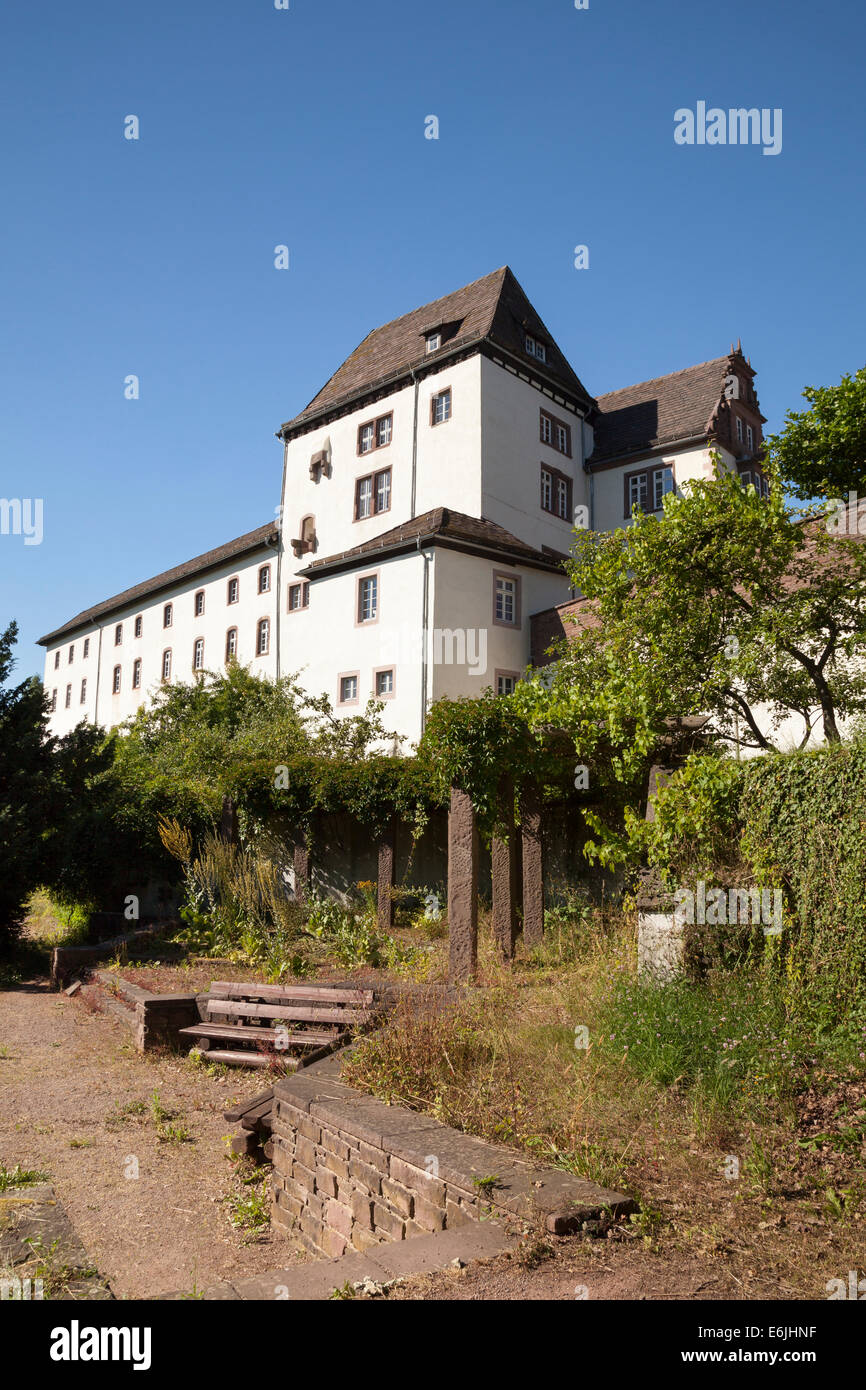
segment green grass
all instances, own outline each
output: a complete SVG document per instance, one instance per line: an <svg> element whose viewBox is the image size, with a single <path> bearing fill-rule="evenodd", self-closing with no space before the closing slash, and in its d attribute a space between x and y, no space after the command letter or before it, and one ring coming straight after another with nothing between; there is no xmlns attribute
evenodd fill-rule
<svg viewBox="0 0 866 1390"><path fill-rule="evenodd" d="M24 1169L19 1164L10 1170L4 1166L0 1166L0 1191L6 1191L10 1189L34 1185L48 1180L49 1174L45 1171Z"/></svg>

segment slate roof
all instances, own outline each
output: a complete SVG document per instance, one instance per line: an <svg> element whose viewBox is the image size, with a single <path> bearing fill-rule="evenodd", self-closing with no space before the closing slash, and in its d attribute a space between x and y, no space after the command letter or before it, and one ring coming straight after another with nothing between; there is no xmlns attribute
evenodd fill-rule
<svg viewBox="0 0 866 1390"><path fill-rule="evenodd" d="M38 644L45 646L56 640L153 594L238 556L265 546L270 536L276 541L276 527L273 521L250 532L126 590L80 613L60 627L38 639Z"/></svg>
<svg viewBox="0 0 866 1390"><path fill-rule="evenodd" d="M456 351L486 342L522 358L535 374L542 375L591 408L593 400L580 381L526 295L510 268L505 266L456 291L389 322L369 333L300 414L284 424L282 430L296 427L351 402L355 397L408 374L410 369L428 368ZM543 340L547 349L545 364L527 355L524 341L526 332ZM426 353L425 336L430 330L446 326L441 347L435 353Z"/></svg>
<svg viewBox="0 0 866 1390"><path fill-rule="evenodd" d="M731 356L724 356L669 374L601 395L597 399L600 415L594 426L594 450L589 460L589 466L634 453L641 453L681 440L706 438L712 431L717 411L723 397L725 379L731 369Z"/></svg>
<svg viewBox="0 0 866 1390"><path fill-rule="evenodd" d="M381 553L410 548L420 540L424 543L437 540L461 542L490 549L505 557L552 569L560 569L560 558L530 546L496 523L440 507L428 511L346 551L312 561L302 573L314 577L319 573L339 567L349 567L353 561L374 558Z"/></svg>

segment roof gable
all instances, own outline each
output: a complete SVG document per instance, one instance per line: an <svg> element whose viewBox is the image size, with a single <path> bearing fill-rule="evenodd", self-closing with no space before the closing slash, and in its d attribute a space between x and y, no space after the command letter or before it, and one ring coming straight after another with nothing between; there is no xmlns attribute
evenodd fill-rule
<svg viewBox="0 0 866 1390"><path fill-rule="evenodd" d="M683 440L706 438L713 432L717 413L724 397L725 380L732 368L732 356L724 356L669 374L601 395L597 399L600 414L594 426L594 450L589 460L590 466L618 457L650 451L655 448Z"/></svg>
<svg viewBox="0 0 866 1390"><path fill-rule="evenodd" d="M429 367L457 351L489 342L508 352L523 355L533 370L546 375L572 394L592 405L592 400L510 270L507 266L371 331L299 415L282 425L284 431L349 403L354 398L412 370ZM527 357L524 342L526 332L544 340L548 357L544 364ZM425 338L433 329L446 329L440 349L428 353Z"/></svg>

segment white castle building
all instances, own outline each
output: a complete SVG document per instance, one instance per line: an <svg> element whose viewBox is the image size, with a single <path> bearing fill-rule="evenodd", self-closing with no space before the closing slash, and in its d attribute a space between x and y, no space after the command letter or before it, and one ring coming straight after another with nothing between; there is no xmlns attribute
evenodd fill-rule
<svg viewBox="0 0 866 1390"><path fill-rule="evenodd" d="M556 610L573 598L563 567L575 524L606 531L628 523L633 506L660 511L664 495L689 479L712 476L711 450L762 491L767 487L757 463L762 423L751 366L739 348L711 361L595 398L586 390L507 266L371 332L302 411L280 427L284 474L278 519L93 606L42 637L53 733L63 734L85 719L110 728L131 716L164 681L192 680L234 658L266 677L297 673L305 690L329 695L337 712L360 712L371 695L385 703L385 724L412 743L420 739L429 705L441 696L479 695L486 686L506 693L561 626Z"/></svg>

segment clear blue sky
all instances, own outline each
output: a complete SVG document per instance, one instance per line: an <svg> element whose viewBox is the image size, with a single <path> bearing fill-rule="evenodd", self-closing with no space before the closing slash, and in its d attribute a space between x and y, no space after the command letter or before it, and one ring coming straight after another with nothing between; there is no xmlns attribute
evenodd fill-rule
<svg viewBox="0 0 866 1390"><path fill-rule="evenodd" d="M722 354L739 335L754 363L762 409L775 429L806 384L826 384L864 364L864 57L866 18L861 0L732 0L722 7L705 0L594 0L581 12L568 0L293 0L287 12L264 0L160 0L43 5L7 0L0 23L2 358L0 365L0 496L44 498L44 543L0 535L0 627L14 616L21 626L18 676L43 669L36 638L92 603L266 521L278 502L282 455L273 431L304 405L369 329L508 262L590 391L599 393ZM676 147L673 112L697 104L783 108L783 152L774 158L755 147ZM575 271L571 251L578 242L590 246L590 270ZM274 270L273 247L290 246L291 269ZM140 117L140 141L122 138L126 115ZM141 399L124 400L124 377L140 376ZM439 116L440 140L424 139L424 116Z"/></svg>

